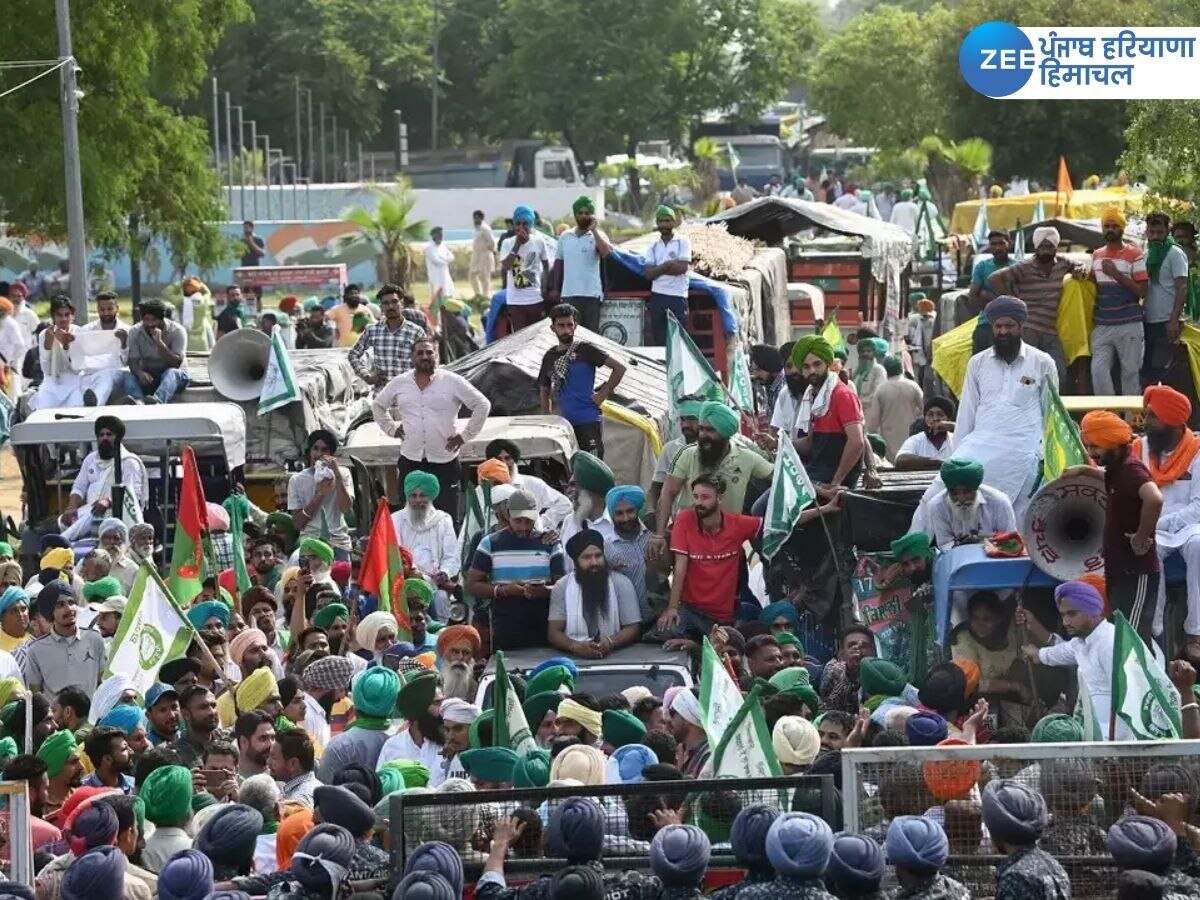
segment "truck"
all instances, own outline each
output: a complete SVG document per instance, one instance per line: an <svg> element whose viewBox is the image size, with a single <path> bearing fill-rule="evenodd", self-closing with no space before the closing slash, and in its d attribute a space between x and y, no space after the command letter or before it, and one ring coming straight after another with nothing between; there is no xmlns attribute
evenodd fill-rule
<svg viewBox="0 0 1200 900"><path fill-rule="evenodd" d="M741 180L758 190L762 190L773 175L777 175L786 180L790 171L790 158L781 140L774 135L752 134L713 138L721 151L717 167L719 189L730 192Z"/></svg>
<svg viewBox="0 0 1200 900"><path fill-rule="evenodd" d="M508 140L497 146L456 148L447 150L410 153L409 164L402 170L415 188L504 188L569 187L583 184L573 152L569 148L554 145L542 140Z"/></svg>

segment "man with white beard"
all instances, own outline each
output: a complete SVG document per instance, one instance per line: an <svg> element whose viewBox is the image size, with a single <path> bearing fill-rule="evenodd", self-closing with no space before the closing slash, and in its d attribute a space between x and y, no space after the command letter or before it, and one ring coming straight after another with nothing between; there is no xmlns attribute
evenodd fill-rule
<svg viewBox="0 0 1200 900"><path fill-rule="evenodd" d="M964 458L951 458L942 463L939 473L946 488L932 498L929 503L928 519L930 532L939 548L944 551L961 544L981 543L995 533L1015 531L1017 526L1013 506L1007 495L999 490L983 484L984 468L980 461ZM914 524L914 531L923 530Z"/></svg>
<svg viewBox="0 0 1200 900"><path fill-rule="evenodd" d="M607 464L593 454L582 450L576 452L571 458L572 477L567 489L574 503L573 511L562 523L559 536L564 546L577 533L587 529L598 531L606 539L613 539L615 535L614 526L606 505L607 492L615 486L615 476ZM566 561L566 573L570 573L573 563L569 555Z"/></svg>
<svg viewBox="0 0 1200 900"><path fill-rule="evenodd" d="M616 650L635 642L639 636L641 616L633 585L625 575L610 570L604 555L604 538L597 530L588 529L577 532L567 543L565 550L574 563L574 570L558 581L551 592L546 637L550 645L575 657L596 659L606 657Z"/></svg>
<svg viewBox="0 0 1200 900"><path fill-rule="evenodd" d="M432 506L440 493L440 484L435 476L420 470L414 470L405 477L403 486L406 502L404 507L391 515L398 543L412 552L414 567L436 585L437 589L432 605L433 618L445 622L449 612L449 594L456 586L461 567L460 551L451 515Z"/></svg>
<svg viewBox="0 0 1200 900"><path fill-rule="evenodd" d="M439 659L439 672L442 678L443 692L446 697L473 701L478 686L474 676L474 663L480 652L482 644L478 631L472 625L447 625L438 632L436 646Z"/></svg>
<svg viewBox="0 0 1200 900"><path fill-rule="evenodd" d="M523 489L529 491L537 500L543 522L548 528L557 529L565 518L572 512L573 504L568 497L548 485L542 478L526 473L520 472L518 468L521 456L518 446L510 440L500 438L491 441L486 445L485 453L488 459L497 459L506 465L510 475L510 483L514 489Z"/></svg>

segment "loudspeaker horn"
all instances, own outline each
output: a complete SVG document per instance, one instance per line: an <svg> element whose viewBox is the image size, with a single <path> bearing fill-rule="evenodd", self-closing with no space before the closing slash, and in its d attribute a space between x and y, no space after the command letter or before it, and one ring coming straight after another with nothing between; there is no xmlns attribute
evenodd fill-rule
<svg viewBox="0 0 1200 900"><path fill-rule="evenodd" d="M262 386L269 360L271 338L259 329L243 328L220 337L209 355L209 376L215 390L225 398L239 402L254 400L261 396Z"/></svg>
<svg viewBox="0 0 1200 900"><path fill-rule="evenodd" d="M1084 574L1103 571L1102 547L1107 501L1104 485L1098 480L1085 476L1067 476L1048 483L1032 497L1021 527L1021 535L1031 562L1048 575L1060 581L1073 580Z"/></svg>

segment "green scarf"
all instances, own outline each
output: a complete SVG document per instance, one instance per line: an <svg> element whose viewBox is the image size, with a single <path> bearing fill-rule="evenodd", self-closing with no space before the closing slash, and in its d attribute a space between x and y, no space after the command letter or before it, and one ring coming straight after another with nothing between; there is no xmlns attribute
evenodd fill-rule
<svg viewBox="0 0 1200 900"><path fill-rule="evenodd" d="M1163 263L1171 248L1177 245L1170 236L1161 241L1150 241L1147 246L1146 261L1147 272L1151 280L1157 281Z"/></svg>
<svg viewBox="0 0 1200 900"><path fill-rule="evenodd" d="M391 725L391 721L389 718L369 716L358 712L354 721L346 726L346 730L356 727L371 730L383 731L388 729Z"/></svg>
<svg viewBox="0 0 1200 900"><path fill-rule="evenodd" d="M260 834L267 835L271 835L276 834L279 828L279 822L275 821L265 821Z"/></svg>

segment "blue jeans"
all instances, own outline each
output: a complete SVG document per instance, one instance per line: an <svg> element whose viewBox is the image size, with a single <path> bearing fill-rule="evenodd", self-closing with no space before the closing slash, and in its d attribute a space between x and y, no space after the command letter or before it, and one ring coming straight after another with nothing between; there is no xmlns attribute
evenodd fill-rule
<svg viewBox="0 0 1200 900"><path fill-rule="evenodd" d="M190 380L186 370L177 368L171 368L158 373L151 373L153 380L151 387L153 395L160 403L168 403L179 393L186 388ZM134 373L128 371L123 373L123 387L127 396L140 400L146 397L145 389Z"/></svg>
<svg viewBox="0 0 1200 900"><path fill-rule="evenodd" d="M688 312L687 298L656 293L651 293L649 298L650 328L650 341L646 346L665 346L667 334L667 311L673 313L681 326L686 329Z"/></svg>

